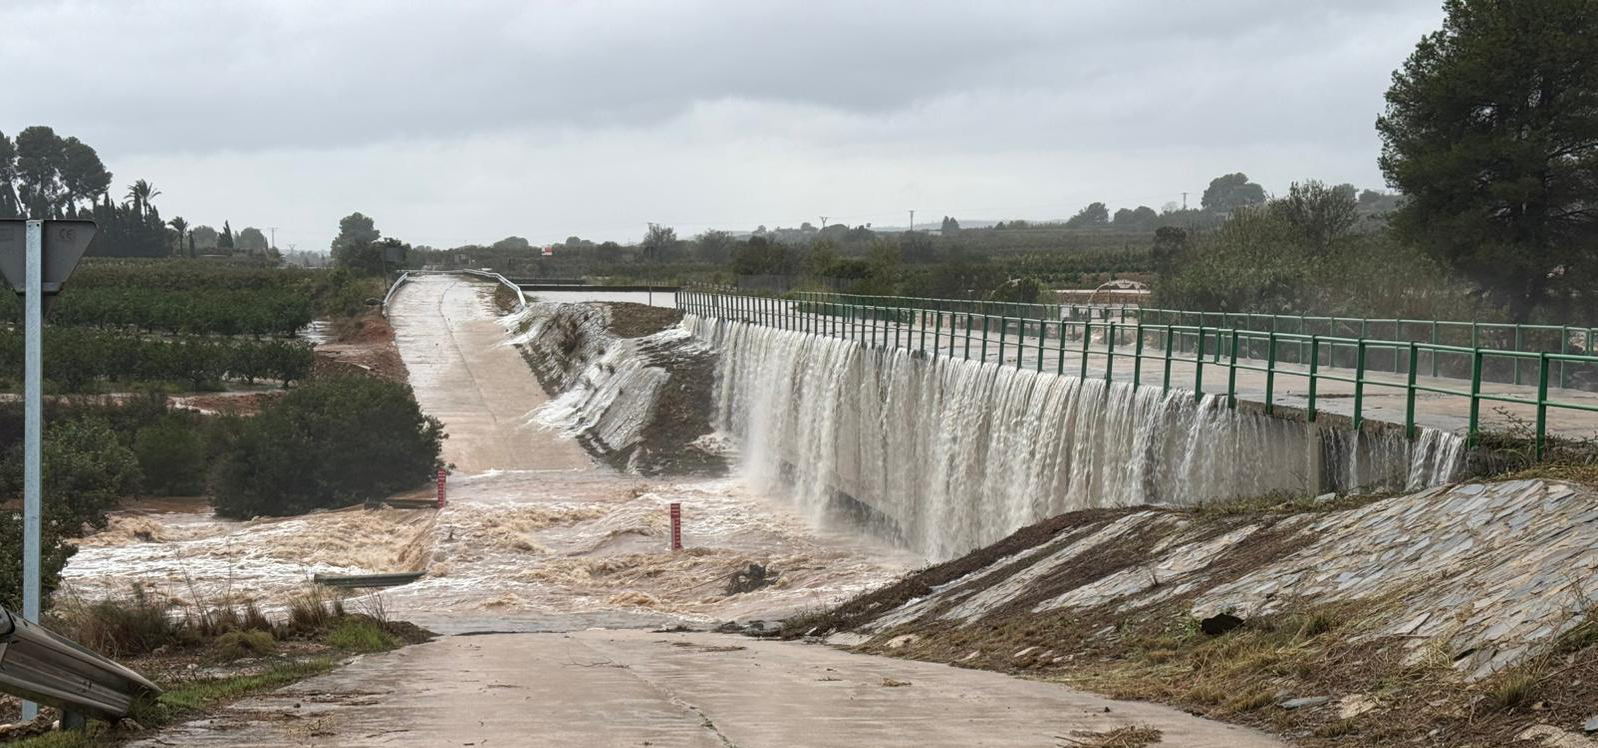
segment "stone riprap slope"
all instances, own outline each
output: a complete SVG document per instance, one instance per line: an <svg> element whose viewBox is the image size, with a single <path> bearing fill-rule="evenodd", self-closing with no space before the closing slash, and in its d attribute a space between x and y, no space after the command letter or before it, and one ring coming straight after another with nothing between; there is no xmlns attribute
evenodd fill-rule
<svg viewBox="0 0 1598 748"><path fill-rule="evenodd" d="M629 303L588 302L584 303L535 303L504 320L514 335L513 341L553 401L529 417L541 424L575 437L593 456L619 469L647 476L674 475L718 475L726 471L726 460L713 449L711 413L714 354L680 327L681 312Z"/></svg>
<svg viewBox="0 0 1598 748"><path fill-rule="evenodd" d="M1071 679L1137 670L1133 680L1168 683L1161 691L1137 686L1129 695L1174 701L1219 716L1274 725L1285 731L1319 713L1317 730L1359 732L1361 719L1377 720L1388 709L1424 713L1426 690L1443 687L1447 709L1513 716L1513 706L1493 711L1499 699L1521 699L1506 683L1525 676L1530 694L1558 679L1590 684L1526 697L1526 721L1559 720L1559 699L1591 697L1598 668L1598 626L1591 618L1598 587L1598 490L1561 482L1518 480L1439 487L1341 509L1235 511L1097 510L1057 516L959 559L930 568L825 614L790 623L789 634L827 635L832 642L871 651ZM1435 728L1422 713L1411 720L1446 735L1453 728L1440 707ZM1310 696L1309 708L1293 712L1278 705ZM1095 686L1116 693L1126 686L1109 679ZM1396 726L1370 726L1397 740ZM1222 671L1232 680L1205 680Z"/></svg>

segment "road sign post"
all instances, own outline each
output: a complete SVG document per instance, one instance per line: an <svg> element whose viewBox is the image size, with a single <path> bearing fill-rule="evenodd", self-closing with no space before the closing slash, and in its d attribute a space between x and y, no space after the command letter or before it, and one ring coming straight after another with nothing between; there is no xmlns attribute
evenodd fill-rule
<svg viewBox="0 0 1598 748"><path fill-rule="evenodd" d="M25 621L39 622L42 607L41 572L42 469L41 450L42 426L42 317L49 300L60 291L95 235L96 225L88 220L14 220L0 220L0 271L22 297L24 308L24 402L25 416L24 449L23 615ZM24 722L37 717L38 706L30 701L23 701L21 713Z"/></svg>

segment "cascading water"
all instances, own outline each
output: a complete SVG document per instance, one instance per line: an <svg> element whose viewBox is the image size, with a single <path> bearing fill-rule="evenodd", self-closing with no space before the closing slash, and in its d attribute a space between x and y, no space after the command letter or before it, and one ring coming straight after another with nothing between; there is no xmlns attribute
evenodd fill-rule
<svg viewBox="0 0 1598 748"><path fill-rule="evenodd" d="M1433 430L1412 441L1391 430L1352 435L1225 405L1225 398L1209 395L1196 402L1191 392L1076 378L948 357L926 358L901 349L871 349L847 340L690 315L683 324L717 352L717 427L742 443L743 469L756 486L785 494L814 515L843 503L863 514L868 527L938 560L993 541L1040 518L1079 509L1146 504L1180 505L1270 494L1383 487L1414 488L1447 481L1462 463L1463 439Z"/></svg>

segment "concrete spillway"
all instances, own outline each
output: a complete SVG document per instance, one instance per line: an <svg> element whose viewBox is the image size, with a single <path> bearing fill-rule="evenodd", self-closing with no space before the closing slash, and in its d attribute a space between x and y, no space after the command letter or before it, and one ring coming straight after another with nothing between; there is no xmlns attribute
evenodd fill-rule
<svg viewBox="0 0 1598 748"><path fill-rule="evenodd" d="M841 504L861 515L869 527L937 560L988 543L1044 517L1079 509L1131 505L1181 505L1273 494L1304 496L1331 490L1418 488L1448 481L1463 464L1464 439L1428 429L1411 441L1394 429L1350 432L1228 407L1224 397L1076 378L952 358L929 359L898 349L866 348L856 342L722 320L688 317L683 324L717 353L716 425L741 445L743 471L761 489L783 493L816 515Z"/></svg>

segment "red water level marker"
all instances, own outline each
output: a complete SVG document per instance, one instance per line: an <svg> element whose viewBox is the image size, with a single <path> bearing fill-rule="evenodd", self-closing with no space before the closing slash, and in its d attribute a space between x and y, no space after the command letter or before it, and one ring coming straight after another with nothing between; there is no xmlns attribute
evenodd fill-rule
<svg viewBox="0 0 1598 748"><path fill-rule="evenodd" d="M681 530L681 504L675 502L670 504L671 534L671 550L676 551L682 549Z"/></svg>
<svg viewBox="0 0 1598 748"><path fill-rule="evenodd" d="M440 468L437 472L437 506L440 510L446 505L446 483L447 471Z"/></svg>

